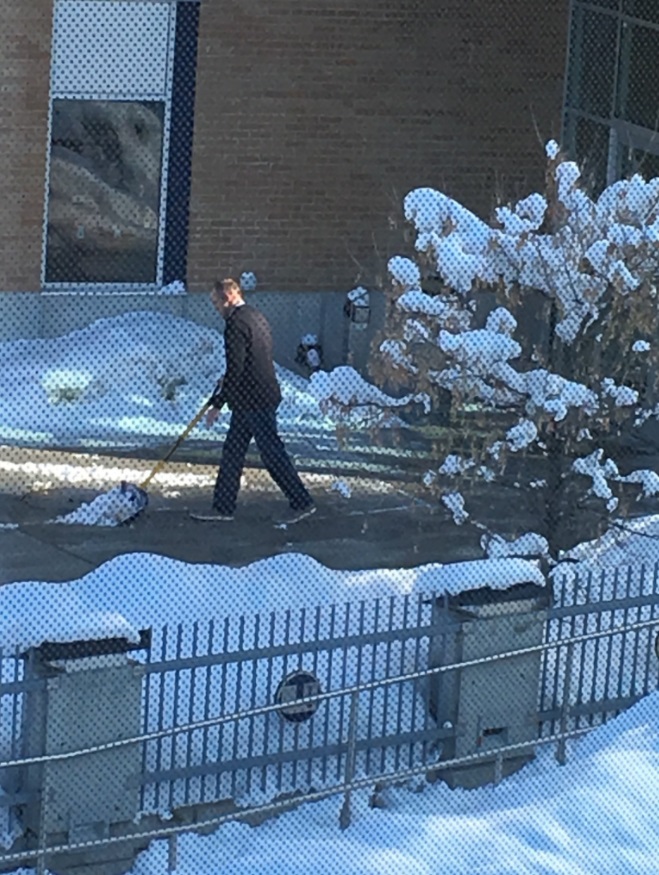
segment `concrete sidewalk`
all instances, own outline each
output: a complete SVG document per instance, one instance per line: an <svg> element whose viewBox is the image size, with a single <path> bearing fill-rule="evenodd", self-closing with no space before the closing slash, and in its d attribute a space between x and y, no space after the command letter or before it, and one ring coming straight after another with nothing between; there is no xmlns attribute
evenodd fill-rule
<svg viewBox="0 0 659 875"><path fill-rule="evenodd" d="M207 512L216 471L214 467L171 462L149 485L150 507L132 524L116 527L53 524L48 521L71 512L124 479L137 483L150 471L150 462L66 453L3 448L0 464L4 480L0 493L0 584L17 581L63 581L77 579L118 554L148 552L180 559L186 562L240 565L280 553L299 552L312 556L328 567L343 569L414 566L433 561L454 561L481 555L474 533L451 525L450 544L439 532L449 528L439 515L409 489L372 480L355 478L348 481L353 494L347 499L331 488L335 478L321 475L302 475L316 500L319 511L313 516L285 529L274 525L288 505L264 471L248 469L235 521L228 523L203 523L190 519L189 512Z"/></svg>

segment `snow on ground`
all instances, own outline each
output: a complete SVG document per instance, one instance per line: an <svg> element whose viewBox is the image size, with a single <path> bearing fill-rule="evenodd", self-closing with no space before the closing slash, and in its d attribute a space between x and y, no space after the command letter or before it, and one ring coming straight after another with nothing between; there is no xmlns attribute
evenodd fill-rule
<svg viewBox="0 0 659 875"><path fill-rule="evenodd" d="M228 823L212 836L185 835L180 837L177 872L183 875L248 875L317 873L384 873L395 867L410 873L562 873L566 875L617 872L655 873L659 845L656 803L659 787L659 694L653 694L616 720L570 746L570 760L564 769L556 765L551 749L542 750L535 761L497 787L468 791L448 789L444 784L384 791L384 809L369 808L366 791L355 793L353 825L344 833L338 829L339 797L308 805L257 828ZM79 580L58 585L36 582L16 583L0 588L0 645L6 648L31 646L42 641L125 635L134 639L137 628L206 618L212 613L237 616L299 607L434 590L455 592L494 580L501 588L526 579L541 581L536 564L521 560L497 559L406 569L348 572L330 570L300 553L273 557L242 568L191 565L148 553L117 557ZM131 875L155 875L166 869L166 842L158 841L136 861ZM651 540L628 538L629 555L618 542L616 558L648 559ZM659 526L658 517L645 521L645 533Z"/></svg>
<svg viewBox="0 0 659 875"><path fill-rule="evenodd" d="M55 338L7 341L0 344L0 441L68 447L78 445L86 448L177 437L210 396L224 369L224 346L219 317L217 329L165 314L140 310L98 320L82 329ZM307 380L277 366L284 397L278 413L282 429L333 429L333 425L322 416ZM194 438L216 440L228 423L226 413L212 431L200 426L195 430Z"/></svg>
<svg viewBox="0 0 659 875"><path fill-rule="evenodd" d="M235 823L226 825L207 838L187 834L178 840L178 875L309 875L381 875L399 870L407 875L584 875L656 874L659 849L659 693L654 693L615 720L571 746L567 766L559 767L553 759L553 751L544 750L533 763L499 785L469 791L451 790L442 784L425 787L420 793L401 788L384 792L384 808L369 808L365 793L354 795L353 823L344 833L339 830L338 819L341 797L307 805L255 828ZM158 841L138 858L131 875L158 875L167 869L167 842Z"/></svg>
<svg viewBox="0 0 659 875"><path fill-rule="evenodd" d="M575 571L595 565L612 567L628 564L653 564L659 561L659 515L649 515L635 519L614 521L608 531L598 539L580 544L565 553L561 558L571 563L562 562L559 567L563 573L572 563Z"/></svg>
<svg viewBox="0 0 659 875"><path fill-rule="evenodd" d="M443 565L435 564L406 569L355 571L333 571L306 555L289 553L265 559L240 568L215 565L190 565L172 558L146 553L119 555L80 579L58 585L36 582L18 582L0 587L0 649L27 648L45 641L66 641L126 634L130 628L131 640L138 640L137 629L202 619L210 616L237 616L320 605L339 604L360 599L433 592L456 592L482 586L486 580L500 590L526 580L542 585L544 581L535 563L520 559L493 559Z"/></svg>

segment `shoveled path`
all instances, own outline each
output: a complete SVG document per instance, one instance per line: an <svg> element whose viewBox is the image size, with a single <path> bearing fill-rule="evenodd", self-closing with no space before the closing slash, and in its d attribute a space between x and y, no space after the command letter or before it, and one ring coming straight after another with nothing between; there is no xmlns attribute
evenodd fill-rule
<svg viewBox="0 0 659 875"><path fill-rule="evenodd" d="M348 499L335 490L335 477L302 473L318 505L317 514L288 528L275 527L287 504L263 470L247 470L236 519L229 523L203 523L190 519L189 512L207 512L216 470L210 466L171 462L149 485L150 507L132 524L116 527L55 524L49 521L73 511L123 480L139 482L151 468L147 461L4 447L0 455L0 584L16 581L65 581L79 578L116 555L137 552L161 554L189 562L240 565L277 554L301 551L329 567L342 569L410 567L433 561L453 561L481 556L474 531L460 530L446 521L446 513L437 512L408 486L370 479L342 478L352 492Z"/></svg>

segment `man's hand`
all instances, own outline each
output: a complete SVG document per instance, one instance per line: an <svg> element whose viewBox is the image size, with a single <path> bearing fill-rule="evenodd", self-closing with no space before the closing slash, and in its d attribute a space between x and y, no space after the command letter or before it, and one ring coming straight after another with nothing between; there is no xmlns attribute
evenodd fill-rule
<svg viewBox="0 0 659 875"><path fill-rule="evenodd" d="M205 424L207 428L212 428L219 416L221 412L220 408L211 407L206 414L205 419Z"/></svg>

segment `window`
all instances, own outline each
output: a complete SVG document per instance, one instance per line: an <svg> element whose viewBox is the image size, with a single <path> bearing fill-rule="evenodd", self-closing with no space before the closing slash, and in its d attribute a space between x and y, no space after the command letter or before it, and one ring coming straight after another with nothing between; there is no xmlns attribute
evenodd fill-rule
<svg viewBox="0 0 659 875"><path fill-rule="evenodd" d="M646 178L650 178L659 177L659 154L652 154L640 149L630 148L624 151L623 160L623 172L629 176L635 173L640 173Z"/></svg>
<svg viewBox="0 0 659 875"><path fill-rule="evenodd" d="M659 24L659 4L654 0L623 0L623 12L628 15L635 17L644 21L651 22Z"/></svg>
<svg viewBox="0 0 659 875"><path fill-rule="evenodd" d="M177 4L166 2L136 2L132 0L55 0L51 81L51 134L44 277L45 285L152 285L162 282L166 196L166 162L171 104L174 32Z"/></svg>
<svg viewBox="0 0 659 875"><path fill-rule="evenodd" d="M565 105L564 142L584 168L586 177L596 191L624 173L639 171L645 175L656 175L655 155L659 138L659 2L652 0L572 0L571 32Z"/></svg>
<svg viewBox="0 0 659 875"><path fill-rule="evenodd" d="M623 26L623 38L617 113L618 117L643 127L656 130L659 125L659 30L626 23Z"/></svg>
<svg viewBox="0 0 659 875"><path fill-rule="evenodd" d="M50 283L155 283L157 272L164 107L162 102L71 100L53 100L48 214L46 280Z"/></svg>
<svg viewBox="0 0 659 875"><path fill-rule="evenodd" d="M571 107L585 111L591 114L607 118L611 116L616 65L616 53L618 22L614 16L596 12L588 8L576 7L573 21L572 36L575 58L570 68L568 93Z"/></svg>

